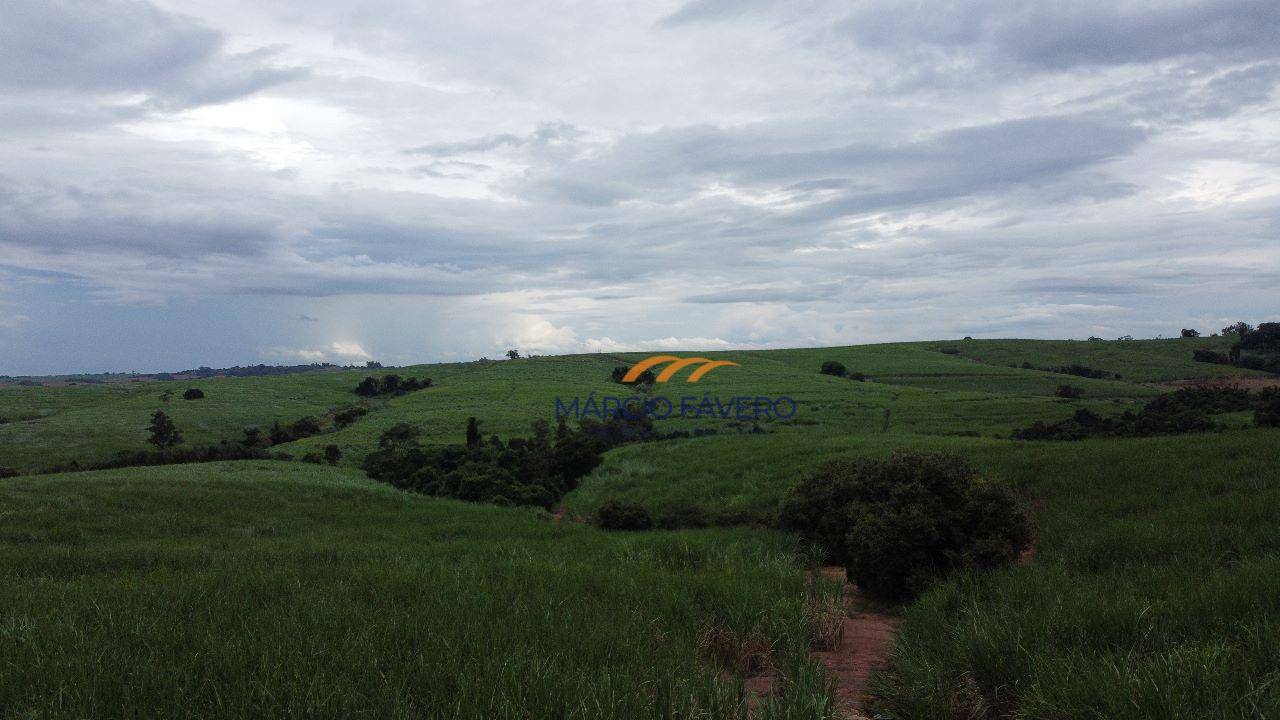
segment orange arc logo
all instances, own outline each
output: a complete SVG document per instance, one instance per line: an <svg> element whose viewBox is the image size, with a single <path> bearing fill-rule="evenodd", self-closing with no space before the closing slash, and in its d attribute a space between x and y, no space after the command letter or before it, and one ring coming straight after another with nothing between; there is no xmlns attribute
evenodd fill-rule
<svg viewBox="0 0 1280 720"><path fill-rule="evenodd" d="M697 382L710 371L720 367L733 366L738 366L738 363L727 361L715 361L702 357L682 358L671 355L655 355L647 358L638 363L629 370L623 378L626 383L635 382L643 373L651 368L664 363L671 363L656 378L657 382L667 382L679 371L690 365L701 364L701 366L689 375L686 382Z"/></svg>

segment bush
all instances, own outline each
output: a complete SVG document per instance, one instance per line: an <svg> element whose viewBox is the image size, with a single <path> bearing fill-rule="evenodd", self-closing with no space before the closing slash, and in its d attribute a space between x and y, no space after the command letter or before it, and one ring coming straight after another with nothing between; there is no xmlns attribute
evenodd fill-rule
<svg viewBox="0 0 1280 720"><path fill-rule="evenodd" d="M1055 395L1060 398L1071 399L1078 399L1084 397L1084 391L1080 388L1067 384L1063 384L1058 386L1055 391Z"/></svg>
<svg viewBox="0 0 1280 720"><path fill-rule="evenodd" d="M18 471L12 468L4 467L0 467L0 479L6 478L10 478L18 476Z"/></svg>
<svg viewBox="0 0 1280 720"><path fill-rule="evenodd" d="M967 461L955 455L898 450L888 460L842 459L828 461L795 488L782 507L780 525L821 546L831 560L845 565L850 579L867 591L886 599L903 600L917 596L931 583L961 569L995 567L1013 562L1030 541L1030 526L1010 490L981 481Z"/></svg>
<svg viewBox="0 0 1280 720"><path fill-rule="evenodd" d="M334 425L339 429L348 427L353 424L360 418L367 414L368 410L363 407L357 406L336 412L333 417Z"/></svg>
<svg viewBox="0 0 1280 720"><path fill-rule="evenodd" d="M648 511L643 506L617 501L609 501L603 505L596 511L595 520L596 525L602 529L613 531L633 531L648 530L653 527L653 521Z"/></svg>
<svg viewBox="0 0 1280 720"><path fill-rule="evenodd" d="M655 514L654 523L659 529L704 528L711 524L710 517L704 508L694 505L677 505L663 508Z"/></svg>
<svg viewBox="0 0 1280 720"><path fill-rule="evenodd" d="M291 435L295 438L305 438L321 433L321 426L318 420L312 417L305 417L298 420L291 425L289 429Z"/></svg>
<svg viewBox="0 0 1280 720"><path fill-rule="evenodd" d="M185 391L183 395L183 400L196 400L205 398L205 393L200 389L196 388L192 388Z"/></svg>
<svg viewBox="0 0 1280 720"><path fill-rule="evenodd" d="M321 464L325 461L320 453L312 451L307 453L302 456L301 461L306 463L317 464Z"/></svg>
<svg viewBox="0 0 1280 720"><path fill-rule="evenodd" d="M336 466L342 457L342 453L339 447L334 444L325 445L324 452L324 459L330 466Z"/></svg>
<svg viewBox="0 0 1280 720"><path fill-rule="evenodd" d="M1280 427L1280 391L1273 391L1264 395L1265 399L1255 411L1254 418L1254 425L1261 427Z"/></svg>
<svg viewBox="0 0 1280 720"><path fill-rule="evenodd" d="M171 419L162 411L156 410L147 429L151 433L148 442L161 449L169 448L182 443L183 439L181 434Z"/></svg>
<svg viewBox="0 0 1280 720"><path fill-rule="evenodd" d="M656 375L650 370L645 370L631 383L625 383L624 378L631 368L627 366L615 366L611 373L611 378L613 382L623 384L632 384L639 385L652 384L656 383Z"/></svg>
<svg viewBox="0 0 1280 720"><path fill-rule="evenodd" d="M1183 338L1196 338L1200 337L1200 333L1194 329L1182 329L1180 335Z"/></svg>
<svg viewBox="0 0 1280 720"><path fill-rule="evenodd" d="M820 373L844 378L847 374L847 369L841 362L830 360L822 363L820 369Z"/></svg>
<svg viewBox="0 0 1280 720"><path fill-rule="evenodd" d="M1198 349L1193 352L1193 359L1197 362L1219 364L1231 364L1231 360L1227 355L1206 349Z"/></svg>

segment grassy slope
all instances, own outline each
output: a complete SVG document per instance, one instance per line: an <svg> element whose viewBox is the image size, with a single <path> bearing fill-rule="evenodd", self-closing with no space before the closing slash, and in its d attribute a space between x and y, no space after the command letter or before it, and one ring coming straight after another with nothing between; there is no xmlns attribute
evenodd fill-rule
<svg viewBox="0 0 1280 720"><path fill-rule="evenodd" d="M298 464L241 462L32 477L0 482L0 717L577 717L732 716L743 708L741 688L732 676L720 677L696 659L700 633L710 626L770 638L797 685L766 714L815 717L811 707L831 702L808 663L801 607L805 592L789 539L765 532L721 531L619 535L510 510L411 496L343 471Z"/></svg>
<svg viewBox="0 0 1280 720"><path fill-rule="evenodd" d="M1052 398L1055 387L1065 382L1084 388L1088 404L1122 404L1156 394L1159 389L1127 382L1096 381L984 363L935 351L941 344L913 344L709 354L738 360L743 367L718 370L696 385L676 381L660 387L662 393L677 397L686 393L792 395L804 404L795 424L818 424L823 434L861 432L880 428L885 406L894 410L894 428L930 433L971 431L1006 433L1029 417L1062 417L1064 408ZM174 417L190 445L239 438L245 426L287 422L355 404L359 399L350 391L364 374L363 370L270 377L171 382L106 384L56 388L0 387L0 416L11 421L0 426L0 466L30 471L62 462L102 460L121 450L144 449L149 414L161 408ZM623 356L590 355L538 358L518 361L421 366L394 370L402 375L432 376L439 387L393 399L370 402L375 412L349 429L298 443L291 451L301 453L337 443L353 464L374 447L380 431L400 421L422 425L427 442L459 443L469 415L483 419L486 433L525 434L532 419L554 419L555 398L618 393L621 387L608 382L608 371L625 359L638 360L642 353ZM1160 368L1145 375L1191 377L1233 370L1189 361L1192 348L1213 341L1161 341L1151 353ZM974 341L963 346L1023 348L1001 352L1047 364L1052 341ZM861 387L815 373L822 360L835 358L878 381ZM182 401L180 392L195 385L206 391L205 401ZM158 398L168 389L178 397L164 403ZM682 423L688 428L709 426L704 420Z"/></svg>
<svg viewBox="0 0 1280 720"><path fill-rule="evenodd" d="M968 717L970 712L1017 712L1016 717L1127 718L1280 717L1280 430L1255 430L1218 435L1026 445L1014 453L992 446L974 449L973 455L1036 498L1040 553L1032 565L945 583L908 610L895 656L896 670L885 678L886 709L898 717Z"/></svg>
<svg viewBox="0 0 1280 720"><path fill-rule="evenodd" d="M684 421L685 427L717 426L725 433L713 437L632 446L609 452L604 465L565 503L583 513L612 496L654 506L700 503L716 509L769 510L810 465L834 453L887 454L894 446L948 448L969 455L987 473L1021 486L1037 503L1042 555L1032 566L942 586L907 614L897 673L890 677L899 710L912 717L936 714L943 705L993 695L999 686L1033 717L1259 716L1249 702L1273 709L1276 667L1275 576L1277 432L1262 429L1166 439L1032 445L1005 440L1010 428L1066 416L1082 405L1103 412L1131 408L1161 390L1135 381L1203 377L1233 369L1190 361L1194 347L1217 347L1221 339L1059 344L1045 341L967 341L717 354L743 366L715 371L700 384L670 383L659 391L675 397L695 389L712 395L788 394L800 401L800 412L789 422L771 422L765 435L734 435L729 421ZM617 393L607 372L619 361L607 355L414 368L400 373L433 376L441 386L377 404L375 412L349 429L293 444L295 452L336 441L354 464L385 427L403 420L427 427L427 441L458 443L468 415L484 418L487 432L522 433L532 419L551 418L556 394ZM518 513L421 500L423 507L450 508L426 519L452 528L456 542L447 548L523 558L555 580L505 573L480 583L491 593L508 581L537 597L536 636L607 621L600 615L573 616L575 625L545 609L565 598L543 586L560 582L558 565L584 585L573 586L590 597L600 586L585 578L602 566L630 558L645 540L605 538L557 545L537 532L576 532L506 518L526 518ZM66 411L49 403L46 419L62 436L103 449L142 442L147 400L122 405L139 418L119 419L110 407L72 409L81 420L61 417ZM278 411L283 390L246 390L243 413L232 418L211 404L189 409L206 415L198 422L234 433L267 410ZM299 375L298 385L321 382L332 396L296 386L290 396L315 408L349 403L353 377ZM1078 363L1123 374L1124 381L1093 381L1009 366ZM750 534L650 535L652 544L686 542L672 537L706 538L706 552L722 543L765 543ZM50 454L42 444L16 449L5 443L13 426L0 426L0 465ZM822 360L838 359L875 382L857 383L816 374ZM45 524L73 512L67 532L91 520L81 504L57 499ZM751 548L731 551L746 560L724 568L724 593L737 592L737 573L749 573ZM438 563L442 547L418 542L407 551L418 563ZM554 685L553 696L566 699L599 676L573 674L578 680ZM290 507L292 490L264 502L263 524ZM1085 401L1063 401L1051 395L1063 381L1087 389ZM392 517L369 519L391 538L415 530ZM572 655L560 656L549 639L537 662L569 664L579 673ZM418 576L467 596L445 571ZM700 622L680 613L676 603L649 617L680 616L684 631ZM755 611L798 594L798 584L760 601ZM69 616L87 612L87 595L68 595ZM100 427L83 424L84 417L124 430L99 441ZM373 571L345 563L336 578L364 577ZM504 623L513 619L478 599L457 604L498 614ZM14 390L0 390L0 415L12 414ZM643 567L624 562L616 574L651 578ZM494 682L483 664L443 669L478 674ZM243 380L247 389L277 385L281 378ZM320 677L339 676L342 660L321 666ZM222 382L202 383L212 400L223 395ZM369 606L408 623L390 603ZM430 609L466 626L444 603ZM517 544L503 545L493 535L514 532ZM640 670L618 670L626 688ZM271 677L282 686L303 691L287 677ZM290 593L265 580L261 592ZM890 431L882 433L884 409L891 409ZM292 630L311 621L298 611ZM958 347L962 356L943 355L938 349ZM475 523L449 523L474 512ZM242 535L219 546L234 551ZM109 555L117 541L97 543ZM335 546L326 557L345 557Z"/></svg>

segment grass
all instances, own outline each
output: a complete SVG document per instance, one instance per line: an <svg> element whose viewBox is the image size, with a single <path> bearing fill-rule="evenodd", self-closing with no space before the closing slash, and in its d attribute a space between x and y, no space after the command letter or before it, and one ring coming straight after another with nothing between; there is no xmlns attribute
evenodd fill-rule
<svg viewBox="0 0 1280 720"><path fill-rule="evenodd" d="M611 535L528 511L477 506L408 495L371 483L354 470L385 428L404 421L419 426L426 444L461 443L468 416L482 419L485 434L524 435L533 420L553 420L556 398L630 394L609 380L609 370L643 354L575 356L403 368L392 372L434 378L436 388L367 403L371 412L353 426L280 447L296 456L334 442L346 453L341 468L272 462L243 462L17 478L0 481L0 717L143 716L734 717L746 712L740 676L708 660L708 647L769 647L786 689L760 706L763 718L830 716L832 694L807 653L806 603L811 601L791 538L755 528ZM662 420L661 430L714 428L719 434L616 448L563 504L581 516L613 498L660 509L697 504L723 520L766 520L792 485L822 459L844 454L881 456L903 446L957 452L1024 495L1038 526L1039 554L1031 565L950 580L905 609L893 667L880 678L881 710L891 717L1191 718L1280 716L1280 441L1280 431L1248 428L1248 416L1224 417L1230 431L1175 437L1036 444L1007 439L1014 428L1068 417L1081 407L1106 415L1140 407L1168 380L1252 373L1190 360L1195 348L1226 349L1223 338L1126 342L960 341L707 354L739 362L700 381L657 386L668 397L789 396L798 404L794 418L761 421L762 435L732 419ZM239 437L244 426L295 420L357 403L352 390L365 371L190 382L1 389L0 464L29 472L57 461L102 459L122 449L143 449L148 415L163 406L193 444ZM1076 363L1122 375L1120 380L1091 380L1017 366L1050 367ZM821 375L816 369L829 358L869 377L863 383ZM1061 383L1084 389L1080 401L1054 397ZM189 385L206 390L204 402L178 399Z"/></svg>
<svg viewBox="0 0 1280 720"><path fill-rule="evenodd" d="M894 671L883 678L884 710L897 717L1001 716L1095 718L1260 718L1280 715L1280 474L1280 432L1257 430L1207 436L1034 445L1001 460L1003 476L1035 497L1040 530L1039 555L1031 565L944 583L907 610L897 647Z"/></svg>
<svg viewBox="0 0 1280 720"><path fill-rule="evenodd" d="M7 717L617 717L740 717L747 706L739 678L699 659L700 640L710 631L763 639L792 685L769 706L768 717L797 717L798 708L830 707L830 696L808 658L803 606L806 591L790 539L776 534L742 531L609 534L522 511L463 504L401 493L343 471L297 464L252 461L24 478L0 483L0 577L0 716Z"/></svg>

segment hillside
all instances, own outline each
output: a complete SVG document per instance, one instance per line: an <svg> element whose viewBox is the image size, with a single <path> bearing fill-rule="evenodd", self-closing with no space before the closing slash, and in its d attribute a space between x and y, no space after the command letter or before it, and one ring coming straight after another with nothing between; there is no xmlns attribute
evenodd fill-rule
<svg viewBox="0 0 1280 720"><path fill-rule="evenodd" d="M1280 613L1280 429L1255 428L1243 412L1218 416L1222 430L1167 436L1040 442L1010 440L1012 430L1090 410L1106 417L1136 408L1171 389L1164 382L1236 372L1234 368L1191 362L1194 348L1220 348L1221 338L1129 342L963 341L701 354L735 362L692 385L677 377L654 393L678 397L788 396L797 402L793 418L752 421L720 417L658 420L660 429L714 433L619 446L563 500L568 520L537 510L470 504L403 492L367 479L357 468L384 430L401 422L420 426L426 445L461 444L468 417L480 418L485 435L521 436L535 420L553 421L557 398L631 394L609 374L645 355L585 355L412 367L379 372L433 378L433 387L395 397L360 399L353 391L363 370L188 382L0 389L0 463L26 471L145 447L147 418L162 407L194 444L239 439L243 429L364 404L370 412L351 426L275 447L299 457L333 443L345 452L339 467L260 460L15 477L0 481L0 637L0 704L15 716L124 717L128 707L150 716L242 717L246 715L498 717L747 717L835 718L834 692L809 650L816 621L839 587L805 578L816 557L793 538L770 529L780 502L808 471L831 456L882 457L901 447L948 451L969 459L990 482L1014 488L1036 524L1034 562L950 578L911 604L886 609L903 621L892 664L873 678L878 710L893 718L976 716L996 706L1026 717L1263 717L1280 712L1280 637L1271 619ZM721 528L610 534L574 521L611 500L628 500L652 511L697 508ZM1044 370L1074 363L1105 373L1110 379L1090 379ZM828 359L868 376L865 382L818 373ZM774 680L763 700L747 690L763 673ZM1084 390L1082 399L1057 397L1063 383ZM180 399L191 385L205 390L204 400Z"/></svg>

